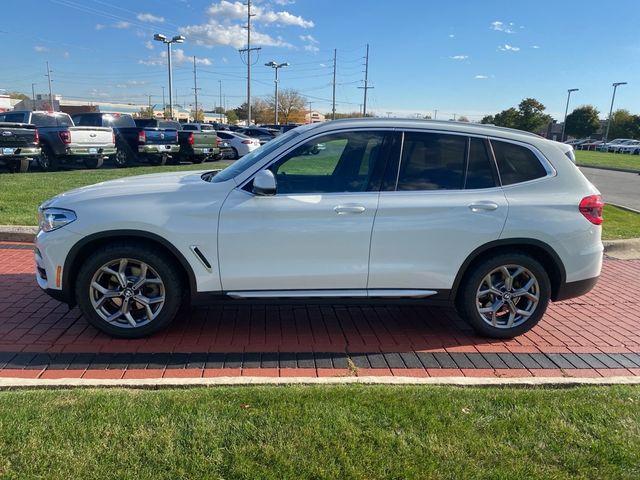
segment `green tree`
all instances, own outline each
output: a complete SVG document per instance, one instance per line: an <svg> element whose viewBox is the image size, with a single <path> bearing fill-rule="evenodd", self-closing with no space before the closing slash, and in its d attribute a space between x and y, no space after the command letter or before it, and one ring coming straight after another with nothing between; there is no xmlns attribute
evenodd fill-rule
<svg viewBox="0 0 640 480"><path fill-rule="evenodd" d="M305 100L296 89L284 89L278 93L278 109L279 123L286 123L303 121L305 112ZM274 112L275 107L274 102L274 97L270 97L267 102L269 106L270 111Z"/></svg>
<svg viewBox="0 0 640 480"><path fill-rule="evenodd" d="M456 120L460 122L465 122L469 123L471 121L467 118L469 117L463 116L461 116Z"/></svg>
<svg viewBox="0 0 640 480"><path fill-rule="evenodd" d="M143 118L152 118L155 116L153 107L150 107L146 106L148 107L143 107L139 110L138 115L138 117Z"/></svg>
<svg viewBox="0 0 640 480"><path fill-rule="evenodd" d="M480 121L481 124L494 124L495 120L493 115L485 115Z"/></svg>
<svg viewBox="0 0 640 480"><path fill-rule="evenodd" d="M238 121L238 117L235 111L236 110L227 110L225 113L225 114L227 118L227 122L230 124L234 124Z"/></svg>
<svg viewBox="0 0 640 480"><path fill-rule="evenodd" d="M634 134L634 117L627 109L620 109L613 112L608 138L609 140L617 138L632 138Z"/></svg>
<svg viewBox="0 0 640 480"><path fill-rule="evenodd" d="M15 91L11 91L13 92L9 92L9 97L12 99L23 100L27 100L31 98L27 95L23 93Z"/></svg>
<svg viewBox="0 0 640 480"><path fill-rule="evenodd" d="M194 113L194 122L203 122L205 117L203 109L198 109L197 112Z"/></svg>
<svg viewBox="0 0 640 480"><path fill-rule="evenodd" d="M519 124L519 111L512 107L496 114L493 118L493 124L497 126L512 128L518 128Z"/></svg>
<svg viewBox="0 0 640 480"><path fill-rule="evenodd" d="M252 122L257 124L262 123L270 123L273 118L273 109L269 107L268 103L260 98L252 98ZM247 103L245 102L234 110L238 119L246 121L248 117L247 107Z"/></svg>
<svg viewBox="0 0 640 480"><path fill-rule="evenodd" d="M578 138L588 137L597 131L600 127L599 112L593 105L584 105L573 110L566 118L565 131L566 134Z"/></svg>
<svg viewBox="0 0 640 480"><path fill-rule="evenodd" d="M549 115L543 113L546 108L542 103L533 98L526 98L519 104L518 109L519 120L516 128L534 133L550 123L552 119Z"/></svg>

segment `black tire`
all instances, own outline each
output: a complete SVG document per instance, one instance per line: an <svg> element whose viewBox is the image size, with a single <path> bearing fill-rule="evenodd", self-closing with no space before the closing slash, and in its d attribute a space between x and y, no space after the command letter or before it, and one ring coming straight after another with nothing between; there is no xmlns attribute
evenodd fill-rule
<svg viewBox="0 0 640 480"><path fill-rule="evenodd" d="M205 158L204 156L195 156L195 155L191 157L191 162L194 164L200 164L204 162Z"/></svg>
<svg viewBox="0 0 640 480"><path fill-rule="evenodd" d="M166 164L167 160L167 155L152 155L148 157L148 161L150 165L155 166L161 166Z"/></svg>
<svg viewBox="0 0 640 480"><path fill-rule="evenodd" d="M183 294L183 287L177 266L173 260L157 249L145 244L134 242L117 242L100 249L85 260L77 276L75 287L75 296L77 304L88 322L101 331L115 337L124 338L139 338L150 335L168 325L174 318L182 302ZM113 323L109 323L97 312L92 303L92 294L91 286L95 275L101 275L101 268L110 262L118 261L120 259L127 259L133 265L137 262L144 262L162 282L164 290L164 303L158 308L157 315L151 321L138 327L132 327L122 318ZM119 307L116 301L122 302L121 297L105 301L105 308L111 308L116 311ZM132 300L135 309L134 313L139 313L142 305ZM128 276L127 287L136 279Z"/></svg>
<svg viewBox="0 0 640 480"><path fill-rule="evenodd" d="M104 163L103 158L98 156L99 157L88 157L83 160L83 162L86 168L91 169L96 169L100 168L103 164Z"/></svg>
<svg viewBox="0 0 640 480"><path fill-rule="evenodd" d="M231 159L236 160L240 158L238 151L235 147L231 147L233 152L233 155Z"/></svg>
<svg viewBox="0 0 640 480"><path fill-rule="evenodd" d="M134 161L134 157L129 146L124 144L119 144L115 155L113 159L115 166L119 168L125 168L131 165Z"/></svg>
<svg viewBox="0 0 640 480"><path fill-rule="evenodd" d="M44 171L56 171L59 167L59 161L49 146L45 144L46 145L42 145L41 154L37 157L37 161L40 168Z"/></svg>
<svg viewBox="0 0 640 480"><path fill-rule="evenodd" d="M551 286L549 276L542 265L534 258L526 254L514 252L507 252L502 254L488 257L471 266L470 270L466 273L457 297L456 306L459 314L478 334L493 338L512 338L528 331L536 325L544 314L549 303ZM477 296L480 288L488 275L503 266L524 267L529 272L522 275L529 279L528 273L534 276L537 283L536 291L538 299L537 304L531 311L529 317L523 317L521 323L514 322L514 327L499 326L507 317L503 317L494 326L485 319L478 310L480 306ZM509 293L509 297L516 307L526 310L529 300L522 297L516 298ZM504 297L486 296L482 298L494 298L495 302L504 301ZM515 286L510 289L503 288L496 288L511 293L515 293Z"/></svg>
<svg viewBox="0 0 640 480"><path fill-rule="evenodd" d="M10 173L25 173L29 170L30 160L25 158L20 158L7 162Z"/></svg>

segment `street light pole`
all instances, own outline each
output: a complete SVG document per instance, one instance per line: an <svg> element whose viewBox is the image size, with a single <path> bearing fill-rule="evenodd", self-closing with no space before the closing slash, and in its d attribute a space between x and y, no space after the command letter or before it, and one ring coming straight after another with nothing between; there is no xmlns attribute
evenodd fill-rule
<svg viewBox="0 0 640 480"><path fill-rule="evenodd" d="M171 52L171 44L176 43L184 43L185 37L180 35L174 36L169 40L165 35L161 34L154 34L154 40L162 42L167 45L168 71L169 93L169 108L170 118L173 119L173 110L172 75Z"/></svg>
<svg viewBox="0 0 640 480"><path fill-rule="evenodd" d="M224 123L222 122L223 118L223 112L224 112L226 116L226 112L223 106L222 97L222 87L221 80L218 80L219 84L219 91L220 111L220 123Z"/></svg>
<svg viewBox="0 0 640 480"><path fill-rule="evenodd" d="M280 68L289 66L289 63L286 62L278 64L276 61L272 61L265 64L265 66L271 67L275 69L275 95L274 100L275 108L274 121L275 125L278 125L278 86L279 82L278 71Z"/></svg>
<svg viewBox="0 0 640 480"><path fill-rule="evenodd" d="M31 85L32 89L32 110L34 111L36 110L35 95L35 88L36 83L32 83Z"/></svg>
<svg viewBox="0 0 640 480"><path fill-rule="evenodd" d="M568 109L570 97L572 92L579 91L579 89L575 88L571 89L567 89L568 93L565 111L563 125L561 136L561 142L564 142L565 138L565 131Z"/></svg>
<svg viewBox="0 0 640 480"><path fill-rule="evenodd" d="M608 120L606 133L604 139L604 143L606 144L608 140L609 131L610 129L611 119L613 108L615 97L617 87L621 85L625 85L628 83L626 82L618 82L611 84L614 88L612 98L609 115Z"/></svg>

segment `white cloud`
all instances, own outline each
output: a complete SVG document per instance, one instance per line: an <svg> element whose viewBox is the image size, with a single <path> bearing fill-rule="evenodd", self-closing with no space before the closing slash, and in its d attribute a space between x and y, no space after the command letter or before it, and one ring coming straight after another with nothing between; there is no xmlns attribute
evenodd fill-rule
<svg viewBox="0 0 640 480"><path fill-rule="evenodd" d="M505 23L501 21L495 21L491 23L489 28L492 30L498 31L510 34L516 33L515 32L516 25L513 22ZM520 26L517 28L523 29L525 26Z"/></svg>
<svg viewBox="0 0 640 480"><path fill-rule="evenodd" d="M455 38L455 34L449 34L448 37L451 38Z"/></svg>
<svg viewBox="0 0 640 480"><path fill-rule="evenodd" d="M48 52L50 50L46 47L38 45L37 45L33 47L33 49L34 51L40 53Z"/></svg>
<svg viewBox="0 0 640 480"><path fill-rule="evenodd" d="M475 75L474 79L487 79L490 78L486 75Z"/></svg>
<svg viewBox="0 0 640 480"><path fill-rule="evenodd" d="M120 21L113 24L112 27L116 29L127 29L131 27L131 23L129 22L124 21Z"/></svg>
<svg viewBox="0 0 640 480"><path fill-rule="evenodd" d="M274 0L274 3L281 6L285 6L287 5L294 4L295 2L295 0Z"/></svg>
<svg viewBox="0 0 640 480"><path fill-rule="evenodd" d="M95 29L98 31L103 30L105 27L105 25L99 23L95 25Z"/></svg>
<svg viewBox="0 0 640 480"><path fill-rule="evenodd" d="M531 48L535 49L539 49L541 47L537 45L533 45Z"/></svg>
<svg viewBox="0 0 640 480"><path fill-rule="evenodd" d="M193 63L193 57L186 55L183 49L172 49L172 64L179 65L186 63ZM157 65L165 65L167 62L167 51L161 52L159 57L151 57L145 60L143 59L138 60L139 64L152 66ZM196 64L199 65L209 66L214 63L209 58L203 57L196 57Z"/></svg>
<svg viewBox="0 0 640 480"><path fill-rule="evenodd" d="M70 56L70 52L66 51L63 53L63 57L66 59L68 59Z"/></svg>
<svg viewBox="0 0 640 480"><path fill-rule="evenodd" d="M154 50L154 45L152 41L149 40L145 42L145 48L146 48L150 50Z"/></svg>
<svg viewBox="0 0 640 480"><path fill-rule="evenodd" d="M144 85L147 83L145 81L139 80L130 80L126 82L119 84L116 85L117 88L128 88L132 86L139 86Z"/></svg>
<svg viewBox="0 0 640 480"><path fill-rule="evenodd" d="M498 50L503 51L508 51L515 52L520 51L520 48L518 47L512 46L508 44L506 44L498 46Z"/></svg>
<svg viewBox="0 0 640 480"><path fill-rule="evenodd" d="M139 13L136 17L139 21L143 22L154 23L162 23L166 22L164 17L154 15L150 13Z"/></svg>
<svg viewBox="0 0 640 480"><path fill-rule="evenodd" d="M228 46L239 49L246 45L246 33L245 24L247 12L247 8L243 1L222 0L211 5L206 12L208 17L204 23L184 26L178 31L198 45L210 47L217 46ZM272 25L281 27L294 26L306 29L314 26L314 22L286 11L275 11L269 3L265 2L252 7L253 25ZM260 46L286 47L291 48L291 44L280 37L276 37L252 28L252 44Z"/></svg>
<svg viewBox="0 0 640 480"><path fill-rule="evenodd" d="M317 46L308 44L310 45L305 45L303 48L304 50L315 54L316 52L317 54L320 50Z"/></svg>
<svg viewBox="0 0 640 480"><path fill-rule="evenodd" d="M302 41L314 44L320 43L311 35L300 35L299 37Z"/></svg>
<svg viewBox="0 0 640 480"><path fill-rule="evenodd" d="M299 38L303 41L308 43L303 47L304 50L315 54L319 52L320 48L316 45L319 43L312 35L300 35Z"/></svg>
<svg viewBox="0 0 640 480"><path fill-rule="evenodd" d="M469 58L468 55L455 55L448 58L455 60L465 60Z"/></svg>

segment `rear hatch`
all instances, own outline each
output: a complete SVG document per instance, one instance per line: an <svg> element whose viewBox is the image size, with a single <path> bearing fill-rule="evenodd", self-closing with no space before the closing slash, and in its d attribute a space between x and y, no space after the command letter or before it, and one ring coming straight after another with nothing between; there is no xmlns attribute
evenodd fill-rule
<svg viewBox="0 0 640 480"><path fill-rule="evenodd" d="M170 144L176 144L178 136L177 130L173 129L153 128L148 127L143 129L146 139L145 143L150 145L159 144L157 145Z"/></svg>
<svg viewBox="0 0 640 480"><path fill-rule="evenodd" d="M11 123L0 123L0 147L31 147L36 146L36 129L35 125Z"/></svg>
<svg viewBox="0 0 640 480"><path fill-rule="evenodd" d="M71 134L71 144L76 145L88 146L92 145L101 146L113 144L113 130L109 127L89 127L73 126L75 127L68 127Z"/></svg>

